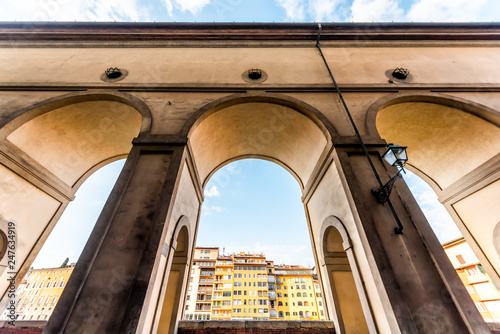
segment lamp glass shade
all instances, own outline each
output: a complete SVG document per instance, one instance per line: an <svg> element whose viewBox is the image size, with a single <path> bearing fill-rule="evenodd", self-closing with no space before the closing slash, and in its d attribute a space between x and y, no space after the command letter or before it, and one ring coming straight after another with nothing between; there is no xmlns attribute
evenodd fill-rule
<svg viewBox="0 0 500 334"><path fill-rule="evenodd" d="M400 166L404 166L404 164L408 161L406 149L408 147L404 147L397 145L389 144L387 148L382 157L385 160L391 165L394 166L398 165Z"/></svg>

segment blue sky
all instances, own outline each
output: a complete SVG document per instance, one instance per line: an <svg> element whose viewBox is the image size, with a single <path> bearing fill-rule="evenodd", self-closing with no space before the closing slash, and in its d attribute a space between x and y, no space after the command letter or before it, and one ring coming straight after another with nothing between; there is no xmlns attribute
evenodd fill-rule
<svg viewBox="0 0 500 334"><path fill-rule="evenodd" d="M137 0L1 0L0 5L0 21L138 21L173 21L244 22L283 22L340 21L344 22L399 21L441 22L499 21L500 14L500 1L496 0L334 0L155 0L151 1Z"/></svg>
<svg viewBox="0 0 500 334"><path fill-rule="evenodd" d="M97 21L218 22L332 22L403 22L479 22L500 21L500 0L253 0L156 0L152 1L134 0L0 0L0 21ZM199 239L202 245L226 247L226 251L262 251L278 262L288 262L292 260L303 265L313 265L309 238L305 223L304 211L300 199L300 190L294 179L283 169L266 161L244 160L226 166L218 173L231 173L231 182L224 185L216 182L217 175L208 183L206 200L203 207ZM68 255L71 261L76 261L123 164L123 161L108 165L91 176L79 190L75 201L69 206L34 264L35 267L59 266ZM435 229L441 242L457 237L458 233L449 216L439 204L433 191L417 177L409 173L406 179L422 209ZM221 227L229 233L219 241L204 232L214 227ZM297 231L294 235L288 235L286 243L276 238L276 232ZM272 239L262 239L269 235Z"/></svg>
<svg viewBox="0 0 500 334"><path fill-rule="evenodd" d="M245 159L227 165L214 174L205 188L205 196L200 221L197 245L224 248L226 254L239 251L265 253L267 257L277 263L300 264L307 266L314 266L312 251L299 185L290 173L276 164L267 161L254 159ZM124 159L105 166L92 175L81 187L56 226L33 265L36 268L46 268L60 265L67 256L71 262L76 262L89 236L103 206L123 166ZM408 172L405 179L426 216L441 242L447 241L458 237L460 233L430 187L414 174Z"/></svg>

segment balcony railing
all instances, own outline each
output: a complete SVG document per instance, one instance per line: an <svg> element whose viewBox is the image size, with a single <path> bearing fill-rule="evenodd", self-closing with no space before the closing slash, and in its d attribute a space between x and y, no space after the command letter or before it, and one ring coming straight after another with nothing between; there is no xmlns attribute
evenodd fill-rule
<svg viewBox="0 0 500 334"><path fill-rule="evenodd" d="M201 308L196 308L195 311L209 311L212 309L209 307L205 307Z"/></svg>

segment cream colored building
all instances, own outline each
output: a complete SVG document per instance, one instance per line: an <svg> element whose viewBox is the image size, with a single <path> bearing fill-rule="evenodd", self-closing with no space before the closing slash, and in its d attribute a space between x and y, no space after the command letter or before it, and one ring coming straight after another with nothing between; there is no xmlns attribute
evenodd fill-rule
<svg viewBox="0 0 500 334"><path fill-rule="evenodd" d="M490 277L484 270L478 259L463 237L461 237L443 244L445 251L475 304L481 315L487 323L496 323L500 329L500 293L493 283Z"/></svg>
<svg viewBox="0 0 500 334"><path fill-rule="evenodd" d="M16 308L17 320L48 320L50 317L73 271L75 265L74 263L69 266L54 268L30 269L17 290L16 295ZM6 319L5 311L1 318Z"/></svg>
<svg viewBox="0 0 500 334"><path fill-rule="evenodd" d="M194 258L189 278L188 289L186 296L184 311L184 319L189 320L209 320L211 317L211 311L212 297L214 282L214 274L217 260L219 253L219 248L211 248L195 247Z"/></svg>

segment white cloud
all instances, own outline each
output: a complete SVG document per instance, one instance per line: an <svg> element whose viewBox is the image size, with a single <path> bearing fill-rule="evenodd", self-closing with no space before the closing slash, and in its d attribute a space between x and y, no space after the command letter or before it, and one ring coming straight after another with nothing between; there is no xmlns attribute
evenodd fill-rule
<svg viewBox="0 0 500 334"><path fill-rule="evenodd" d="M496 0L417 0L411 7L407 14L407 19L413 21L428 22L432 21L437 22L449 22L492 21L500 21L500 1Z"/></svg>
<svg viewBox="0 0 500 334"><path fill-rule="evenodd" d="M48 0L44 1L34 0L3 0L0 6L0 20L9 21L115 21L145 21L150 20L149 14L146 8L139 5L138 0Z"/></svg>
<svg viewBox="0 0 500 334"><path fill-rule="evenodd" d="M340 5L344 2L341 0L309 0L308 9L314 21L320 22L331 21L340 21L344 15L344 11Z"/></svg>
<svg viewBox="0 0 500 334"><path fill-rule="evenodd" d="M414 187L414 195L420 206L430 205L432 207L439 206L443 206L438 202L438 198L434 191L430 189L422 190L424 189L415 189Z"/></svg>
<svg viewBox="0 0 500 334"><path fill-rule="evenodd" d="M220 212L222 211L222 208L218 206L211 206L211 208L213 211Z"/></svg>
<svg viewBox="0 0 500 334"><path fill-rule="evenodd" d="M189 11L191 14L195 15L199 13L204 7L210 4L211 0L164 0L167 9L168 15L172 16L174 7L175 8L183 12Z"/></svg>
<svg viewBox="0 0 500 334"><path fill-rule="evenodd" d="M279 5L285 9L286 14L287 18L291 19L292 20L304 20L305 16L304 9L304 5L303 0L276 0L276 1Z"/></svg>
<svg viewBox="0 0 500 334"><path fill-rule="evenodd" d="M204 195L207 197L220 197L220 193L215 185L208 190L206 188L204 191Z"/></svg>
<svg viewBox="0 0 500 334"><path fill-rule="evenodd" d="M437 196L430 186L417 176L409 171L408 170L404 177L404 178L417 202L440 242L443 243L461 236L461 234L456 224L444 207L438 200Z"/></svg>
<svg viewBox="0 0 500 334"><path fill-rule="evenodd" d="M435 206L431 208L422 208L422 210L438 239L442 243L452 240L461 236L462 235L455 223L450 216L446 210L442 207Z"/></svg>
<svg viewBox="0 0 500 334"><path fill-rule="evenodd" d="M279 6L281 6L286 12L287 19L301 21L306 19L306 15L308 15L315 21L340 21L344 16L345 18L346 9L341 6L347 0L275 0Z"/></svg>
<svg viewBox="0 0 500 334"><path fill-rule="evenodd" d="M360 22L388 22L401 20L404 12L396 1L392 0L354 0L351 7L351 21Z"/></svg>

